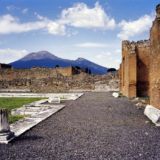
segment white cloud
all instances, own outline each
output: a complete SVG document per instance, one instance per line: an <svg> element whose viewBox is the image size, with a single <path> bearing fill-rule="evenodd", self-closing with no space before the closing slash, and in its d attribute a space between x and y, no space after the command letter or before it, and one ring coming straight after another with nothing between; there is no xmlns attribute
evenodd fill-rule
<svg viewBox="0 0 160 160"><path fill-rule="evenodd" d="M110 52L104 53L106 52L101 52L105 55L111 55L111 53Z"/></svg>
<svg viewBox="0 0 160 160"><path fill-rule="evenodd" d="M70 37L72 35L69 34L66 36Z"/></svg>
<svg viewBox="0 0 160 160"><path fill-rule="evenodd" d="M114 60L114 62L120 64L121 61L117 59L118 60Z"/></svg>
<svg viewBox="0 0 160 160"><path fill-rule="evenodd" d="M76 31L71 33L74 35L78 34L78 31Z"/></svg>
<svg viewBox="0 0 160 160"><path fill-rule="evenodd" d="M48 20L47 17L44 17L40 15L36 12L34 13L37 17L37 19L42 20Z"/></svg>
<svg viewBox="0 0 160 160"><path fill-rule="evenodd" d="M109 60L112 60L114 58L110 57Z"/></svg>
<svg viewBox="0 0 160 160"><path fill-rule="evenodd" d="M106 53L102 51L102 54L97 55L96 58L97 58L101 59L109 55L111 55L111 53L109 52Z"/></svg>
<svg viewBox="0 0 160 160"><path fill-rule="evenodd" d="M7 9L7 10L11 11L15 9L20 9L12 5L11 5L6 7Z"/></svg>
<svg viewBox="0 0 160 160"><path fill-rule="evenodd" d="M5 55L9 56L13 56L19 58L28 54L29 53L25 50L12 50L8 48L9 49L0 49L0 56L7 56Z"/></svg>
<svg viewBox="0 0 160 160"><path fill-rule="evenodd" d="M41 29L46 27L48 23L48 21L40 21L34 22L22 23L22 24L20 23L18 18L14 18L14 17L8 14L6 15L5 15L1 17L0 18L0 34L4 34L17 33L25 32L37 29Z"/></svg>
<svg viewBox="0 0 160 160"><path fill-rule="evenodd" d="M70 26L86 28L97 29L105 30L108 29L115 29L116 26L115 21L114 19L109 17L105 12L103 8L99 5L99 2L96 2L94 8L91 8L87 7L87 5L83 3L78 3L74 4L72 8L64 9L62 12L59 20L57 20L57 23L70 25Z"/></svg>
<svg viewBox="0 0 160 160"><path fill-rule="evenodd" d="M121 53L121 50L119 49L114 52L118 53Z"/></svg>
<svg viewBox="0 0 160 160"><path fill-rule="evenodd" d="M43 29L47 29L50 34L61 35L65 35L65 26L63 25L57 24L56 22L52 22L52 21L46 18L39 15L40 14L34 13L38 16L36 17L42 21L30 22L24 23L20 23L19 19L10 15L10 14L5 15L1 17L0 18L0 34L4 34L17 33L25 32L34 30Z"/></svg>
<svg viewBox="0 0 160 160"><path fill-rule="evenodd" d="M87 52L74 52L76 53L72 53L75 54L83 54Z"/></svg>
<svg viewBox="0 0 160 160"><path fill-rule="evenodd" d="M21 11L23 12L21 13L25 14L26 14L26 13L28 10L28 8L25 9Z"/></svg>
<svg viewBox="0 0 160 160"><path fill-rule="evenodd" d="M152 25L152 22L155 18L155 14L153 13L150 15L145 15L139 18L138 20L127 22L124 20L122 20L119 24L119 28L120 26L122 30L117 36L117 37L123 40L127 40L130 36L131 37L144 34L147 33L149 34L149 31Z"/></svg>
<svg viewBox="0 0 160 160"><path fill-rule="evenodd" d="M96 58L101 59L105 57L105 55L100 54L96 56Z"/></svg>
<svg viewBox="0 0 160 160"><path fill-rule="evenodd" d="M79 44L75 44L74 46L81 47L107 47L108 45L107 44L93 43L83 43Z"/></svg>
<svg viewBox="0 0 160 160"><path fill-rule="evenodd" d="M48 27L48 32L55 35L65 35L66 34L65 31L66 27L63 25L61 25L55 22L50 22L52 23L49 23L47 27Z"/></svg>
<svg viewBox="0 0 160 160"><path fill-rule="evenodd" d="M9 49L0 49L0 64L1 62L5 63L9 63L14 61L17 60L17 59L22 57L28 54L29 53L25 50L14 50L7 48Z"/></svg>

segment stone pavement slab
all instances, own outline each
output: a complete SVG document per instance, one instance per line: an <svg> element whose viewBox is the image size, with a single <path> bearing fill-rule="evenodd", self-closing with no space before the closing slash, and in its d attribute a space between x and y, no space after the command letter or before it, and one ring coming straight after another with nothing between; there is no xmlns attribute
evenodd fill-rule
<svg viewBox="0 0 160 160"><path fill-rule="evenodd" d="M52 97L61 98L61 97L64 98L66 100L75 100L83 95L85 93L0 93L0 97L45 97L50 98L50 97L54 98Z"/></svg>

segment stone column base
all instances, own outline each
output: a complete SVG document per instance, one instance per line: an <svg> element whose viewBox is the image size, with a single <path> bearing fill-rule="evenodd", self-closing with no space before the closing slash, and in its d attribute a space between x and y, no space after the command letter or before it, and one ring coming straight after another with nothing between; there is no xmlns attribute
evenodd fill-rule
<svg viewBox="0 0 160 160"><path fill-rule="evenodd" d="M6 143L6 144L11 140L14 138L14 132L9 131L7 132L0 132L0 143Z"/></svg>

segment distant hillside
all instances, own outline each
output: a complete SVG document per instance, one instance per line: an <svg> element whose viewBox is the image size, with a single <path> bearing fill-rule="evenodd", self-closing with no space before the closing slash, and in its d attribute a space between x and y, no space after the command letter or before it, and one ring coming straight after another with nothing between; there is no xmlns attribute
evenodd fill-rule
<svg viewBox="0 0 160 160"><path fill-rule="evenodd" d="M71 60L65 59L60 58L46 51L41 51L37 52L33 52L14 62L10 63L14 68L26 68L28 69L34 66L40 67L42 66L48 68L55 68L56 65L59 65L59 67L69 67L71 65L73 66L86 67L91 70L92 74L96 74L94 73L101 74L106 74L108 69L109 68L103 67L101 66L83 58L79 58L75 60Z"/></svg>

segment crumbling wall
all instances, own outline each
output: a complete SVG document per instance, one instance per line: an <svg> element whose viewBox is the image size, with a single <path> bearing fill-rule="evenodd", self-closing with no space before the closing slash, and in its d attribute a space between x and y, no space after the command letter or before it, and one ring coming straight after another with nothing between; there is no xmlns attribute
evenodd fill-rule
<svg viewBox="0 0 160 160"><path fill-rule="evenodd" d="M151 45L150 58L150 104L159 109L160 109L160 3L156 8L156 14L157 14L152 26L151 30L150 31L150 41Z"/></svg>
<svg viewBox="0 0 160 160"><path fill-rule="evenodd" d="M72 76L72 66L68 67L56 67L57 72L65 76Z"/></svg>
<svg viewBox="0 0 160 160"><path fill-rule="evenodd" d="M55 68L51 68L37 67L33 67L30 69L17 69L13 68L9 69L0 69L0 80L6 80L23 79L32 79L32 80L36 79L40 79L48 77L57 77L57 70L56 72Z"/></svg>
<svg viewBox="0 0 160 160"><path fill-rule="evenodd" d="M122 44L122 62L120 65L120 87L119 87L121 92L128 97L144 96L148 96L149 94L150 85L149 81L150 61L150 41L148 40L144 40L146 41L131 42L130 44L130 41L123 41Z"/></svg>
<svg viewBox="0 0 160 160"><path fill-rule="evenodd" d="M136 95L136 88L137 78L136 73L137 65L137 60L136 56L137 56L135 51L135 47L136 47L134 43L130 43L129 41L123 41L122 44L122 62L120 66L120 87L119 87L121 92L128 97L135 97Z"/></svg>
<svg viewBox="0 0 160 160"><path fill-rule="evenodd" d="M67 92L71 89L77 89L90 90L94 90L97 83L102 84L108 84L112 79L116 79L119 77L119 73L118 70L115 74L111 73L103 75L99 75L93 76L83 72L79 74L72 76L64 76L61 74L57 73L57 76L55 77L50 77L38 79L27 79L21 78L23 79L4 80L0 80L0 89L28 89L32 91L33 92Z"/></svg>

